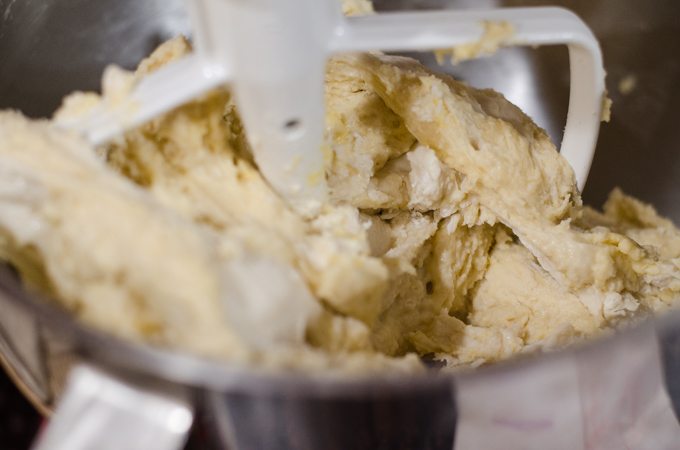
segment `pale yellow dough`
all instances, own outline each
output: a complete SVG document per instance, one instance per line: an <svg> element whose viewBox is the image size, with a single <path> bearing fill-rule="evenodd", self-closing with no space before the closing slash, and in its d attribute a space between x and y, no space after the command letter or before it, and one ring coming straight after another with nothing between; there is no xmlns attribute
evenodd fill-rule
<svg viewBox="0 0 680 450"><path fill-rule="evenodd" d="M602 214L582 206L573 171L542 129L495 91L476 89L434 73L410 59L375 55L342 55L330 60L326 77L326 143L333 156L326 173L329 200L314 217L301 217L269 187L254 164L237 110L228 90L216 90L155 120L99 150L47 121L31 121L13 112L0 112L0 196L1 256L17 265L30 286L47 291L81 320L123 338L261 366L356 373L370 370L389 374L423 370L417 355L432 354L454 368L498 361L520 353L555 349L671 307L678 302L680 287L680 230L649 207L615 189ZM256 255L268 264L289 268L292 278L302 280L312 300L297 299L285 307L303 321L300 331L269 347L253 347L222 305L231 292L222 272L246 255ZM103 94L114 99L144 75L191 52L188 43L180 36L162 46L132 74L113 69L107 72ZM66 99L58 117L82 115L101 100L94 94L77 93ZM265 335L287 315L263 313L255 331ZM365 2L345 2L346 12L364 12Z"/></svg>
<svg viewBox="0 0 680 450"><path fill-rule="evenodd" d="M438 64L443 65L445 56L450 55L452 65L467 60L476 58L483 55L493 55L502 47L508 44L515 33L514 27L509 23L505 21L499 22L488 21L480 24L484 29L484 33L481 38L477 41L457 46L451 49L438 49L434 51Z"/></svg>

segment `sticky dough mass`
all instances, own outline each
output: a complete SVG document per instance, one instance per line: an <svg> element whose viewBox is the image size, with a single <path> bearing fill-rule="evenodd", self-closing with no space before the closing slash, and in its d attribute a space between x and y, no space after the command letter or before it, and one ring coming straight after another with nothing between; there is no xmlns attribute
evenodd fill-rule
<svg viewBox="0 0 680 450"><path fill-rule="evenodd" d="M494 362L522 353L547 350L598 335L675 305L680 289L680 231L650 206L614 190L602 213L582 206L572 169L543 131L498 92L472 88L401 57L348 54L331 59L326 76L326 143L333 155L326 171L327 201L314 216L299 215L271 189L256 168L231 94L225 89L215 90L129 133L103 148L94 149L77 135L59 129L50 121L31 121L15 112L0 112L0 192L1 256L17 265L29 287L45 291L84 322L126 339L232 361L307 370L335 369L341 373L375 371L389 374L424 370L418 356L430 354L453 368ZM134 74L112 69L104 79L104 95L110 101L141 77L189 53L189 44L180 36L157 49ZM101 102L99 95L76 93L66 99L56 119L81 115ZM238 289L260 293L251 302L225 308L225 302ZM272 275L265 282L237 276L244 266Z"/></svg>

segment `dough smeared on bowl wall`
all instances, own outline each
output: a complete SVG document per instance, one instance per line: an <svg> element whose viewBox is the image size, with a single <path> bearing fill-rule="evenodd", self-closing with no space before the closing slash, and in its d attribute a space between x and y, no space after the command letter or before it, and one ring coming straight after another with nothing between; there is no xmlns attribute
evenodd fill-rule
<svg viewBox="0 0 680 450"><path fill-rule="evenodd" d="M582 205L572 169L541 129L496 91L475 89L433 72L410 59L377 55L340 55L330 60L326 76L326 143L333 155L327 170L328 201L315 217L301 217L268 186L255 165L230 91L217 89L126 134L123 138L99 150L47 121L31 121L13 112L0 112L0 170L4 172L0 210L2 257L14 262L27 279L87 323L121 337L231 361L304 370L335 370L341 373L376 371L389 374L423 370L417 355L433 354L453 368L498 361L520 353L561 347L676 305L680 288L680 231L648 206L615 190L602 214ZM220 271L245 253L290 269L310 293L309 302L298 298L274 315L262 312L260 328L265 335L290 317L305 322L281 345L255 349L225 314L222 300L231 291ZM140 77L191 52L188 43L181 36L161 46L134 74L111 71L107 82L115 86ZM95 94L77 93L66 99L58 115L83 114L100 100Z"/></svg>

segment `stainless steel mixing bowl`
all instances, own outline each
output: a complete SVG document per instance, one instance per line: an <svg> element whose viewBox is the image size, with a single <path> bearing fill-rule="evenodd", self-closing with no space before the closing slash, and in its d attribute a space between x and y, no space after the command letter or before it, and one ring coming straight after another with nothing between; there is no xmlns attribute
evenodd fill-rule
<svg viewBox="0 0 680 450"><path fill-rule="evenodd" d="M660 373L639 366L637 385L657 376L669 393L675 410L680 410L680 313L675 313L580 348L455 375L375 380L332 380L322 377L268 373L122 342L78 324L56 306L23 289L11 268L0 267L0 360L37 406L49 415L62 390L66 374L75 362L85 361L142 389L151 389L190 402L209 426L218 446L245 449L397 449L451 449L457 425L456 448L470 448L469 429L476 402L488 410L513 408L503 401L515 402L518 411L543 403L560 407L569 404L570 397L557 395L569 381L563 375L575 366L582 382L584 374L598 372L607 378L627 354L642 362L661 354ZM377 9L456 8L555 4L572 8L587 21L602 43L609 91L614 101L611 123L603 124L584 199L586 203L599 207L612 187L620 186L628 193L654 204L660 212L680 223L680 152L676 151L680 141L680 3L673 0L565 0L558 2L510 0L375 0ZM50 116L63 96L74 90L97 90L102 69L112 61L130 69L158 43L179 33L190 34L182 0L0 0L0 108L16 108L33 117ZM429 54L414 55L434 68L450 73L476 86L496 88L526 111L559 142L567 108L569 79L566 48L550 47L536 50L506 49L494 57L439 68ZM597 396L626 408L626 386L597 383L577 400L583 409ZM514 396L499 395L496 404L484 396L522 385L527 379L533 390ZM584 423L580 431L590 443L597 434ZM551 448L570 448L568 440L552 443ZM523 448L546 448L530 439ZM518 424L493 421L487 427ZM548 422L530 422L537 430ZM478 435L492 428L477 428Z"/></svg>

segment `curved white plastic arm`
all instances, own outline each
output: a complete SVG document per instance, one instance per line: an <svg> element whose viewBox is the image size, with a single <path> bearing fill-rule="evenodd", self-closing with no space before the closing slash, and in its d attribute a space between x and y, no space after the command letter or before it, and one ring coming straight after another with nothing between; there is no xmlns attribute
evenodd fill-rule
<svg viewBox="0 0 680 450"><path fill-rule="evenodd" d="M509 22L516 32L506 45L531 45L564 44L569 45L571 68L571 90L568 117L561 151L574 168L579 188L583 188L591 163L599 128L604 82L602 59L598 43L586 25L575 14L560 8L517 8L476 11L453 11L385 13L361 17L343 18L337 0L191 0L189 4L195 31L195 52L193 56L158 71L140 82L125 105L112 108L105 105L88 118L64 125L81 130L93 143L99 143L124 130L160 114L221 83L230 81L258 167L269 183L295 205L313 209L324 194L325 156L331 150L323 151L324 110L324 77L327 60L333 52L382 50L386 51L443 49L473 42L483 37L483 21Z"/></svg>
<svg viewBox="0 0 680 450"><path fill-rule="evenodd" d="M129 129L139 125L186 102L210 89L229 81L229 72L225 66L216 64L204 58L199 53L162 68L140 80L127 98L121 100L121 104L111 105L105 97L101 104L87 115L70 120L58 120L58 125L79 131L91 142L96 145L103 143Z"/></svg>
<svg viewBox="0 0 680 450"><path fill-rule="evenodd" d="M440 11L413 13L385 13L369 16L347 18L336 33L331 44L334 51L360 51L370 49L379 49L383 51L413 51L449 48L473 42L482 38L484 31L480 24L489 21L497 22L506 21L514 27L515 33L506 45L525 46L563 44L568 45L570 57L571 86L568 116L562 145L560 151L573 167L580 191L584 187L593 157L599 129L605 78L600 47L594 35L580 18L568 10L554 7L512 8L478 11Z"/></svg>

